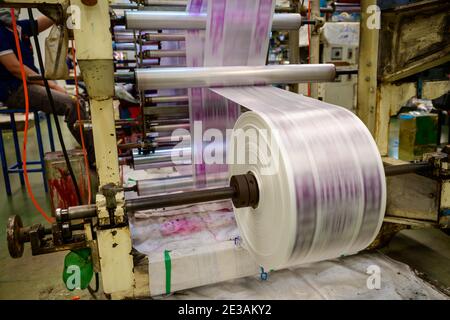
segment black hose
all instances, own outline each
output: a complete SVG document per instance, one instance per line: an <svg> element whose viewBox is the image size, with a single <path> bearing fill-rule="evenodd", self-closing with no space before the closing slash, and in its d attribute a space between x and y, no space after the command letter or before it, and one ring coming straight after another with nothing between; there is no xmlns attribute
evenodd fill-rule
<svg viewBox="0 0 450 320"><path fill-rule="evenodd" d="M41 51L38 39L38 33L36 27L36 23L33 16L31 7L28 9L29 18L36 48L38 59L40 69L43 76L42 77L51 108L57 131L58 137L62 150L66 164L68 169L75 188L77 198L79 204L82 204L81 194L69 159L63 138L58 118L56 111L52 94L49 86L48 81L45 77L45 71Z"/></svg>

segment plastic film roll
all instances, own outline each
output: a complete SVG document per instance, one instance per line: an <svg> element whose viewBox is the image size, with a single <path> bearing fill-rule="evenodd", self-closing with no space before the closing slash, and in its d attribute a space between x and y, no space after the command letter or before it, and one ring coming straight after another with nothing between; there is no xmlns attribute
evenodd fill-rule
<svg viewBox="0 0 450 320"><path fill-rule="evenodd" d="M215 88L215 92L251 110L241 115L235 124L228 154L230 163L230 175L252 172L257 179L260 191L260 201L257 209L249 208L235 209L236 217L244 245L260 265L267 269L324 260L358 252L367 247L379 232L385 211L386 193L384 171L377 147L369 131L357 117L346 109L272 87ZM258 139L250 139L252 130L258 132ZM235 158L244 155L246 162Z"/></svg>

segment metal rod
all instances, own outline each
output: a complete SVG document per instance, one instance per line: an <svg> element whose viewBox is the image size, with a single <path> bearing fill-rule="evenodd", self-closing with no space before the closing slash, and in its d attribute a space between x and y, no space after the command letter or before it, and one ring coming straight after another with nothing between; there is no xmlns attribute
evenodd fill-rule
<svg viewBox="0 0 450 320"><path fill-rule="evenodd" d="M150 124L150 126L162 125L177 124L185 123L189 123L189 118L176 118L174 119L150 119L150 121L146 121Z"/></svg>
<svg viewBox="0 0 450 320"><path fill-rule="evenodd" d="M194 189L193 181L193 177L190 175L186 175L184 176L169 177L162 179L151 179L139 180L136 182L136 186L137 192L139 196L145 196L157 194L162 193L168 193L172 192L183 191L187 189Z"/></svg>
<svg viewBox="0 0 450 320"><path fill-rule="evenodd" d="M157 149L152 153L144 155L145 154L139 154L136 150L133 154L133 160L134 166L139 166L151 164L164 162L165 163L171 163L172 165L177 164L173 161L183 161L179 155L182 154L183 158L190 159L191 155L191 148L165 148L163 149Z"/></svg>
<svg viewBox="0 0 450 320"><path fill-rule="evenodd" d="M186 6L187 4L187 0L145 0L144 2L146 6Z"/></svg>
<svg viewBox="0 0 450 320"><path fill-rule="evenodd" d="M135 44L130 42L117 42L113 43L113 50L116 51L134 51L135 49Z"/></svg>
<svg viewBox="0 0 450 320"><path fill-rule="evenodd" d="M115 80L118 81L130 82L134 82L135 77L135 73L133 72L117 72L119 73L114 73ZM38 81L43 80L43 79L42 75L38 75L34 76L27 76L27 80L30 81ZM74 76L70 76L65 79L59 79L62 80L74 80ZM78 75L78 80L83 80L83 79L82 75Z"/></svg>
<svg viewBox="0 0 450 320"><path fill-rule="evenodd" d="M328 81L334 81L336 72L333 64L296 64L292 65L275 65L251 67L247 66L227 67L174 68L162 70L154 69L135 69L137 83L139 90L154 89L186 88L205 87L247 85L252 85L256 84L263 85L275 83L276 84Z"/></svg>
<svg viewBox="0 0 450 320"><path fill-rule="evenodd" d="M174 131L178 129L183 129L188 130L190 127L189 121L188 123L175 124L167 125L159 125L151 126L150 130L153 132L165 132L170 131L168 132Z"/></svg>
<svg viewBox="0 0 450 320"><path fill-rule="evenodd" d="M185 35L183 34L158 34L146 33L144 37L147 41L185 41Z"/></svg>
<svg viewBox="0 0 450 320"><path fill-rule="evenodd" d="M157 137L153 138L150 142L145 141L141 142L139 142L123 143L118 145L118 148L122 150L136 149L139 148L143 149L148 148L155 148L164 146L168 146L177 144L182 141L188 141L190 140L190 136L186 135L181 136L177 136L169 135L171 136Z"/></svg>
<svg viewBox="0 0 450 320"><path fill-rule="evenodd" d="M387 176L392 176L405 174L414 173L418 171L428 170L433 168L432 164L431 164L427 162L420 162L418 163L412 163L397 165L393 165L385 166L384 168L386 177Z"/></svg>
<svg viewBox="0 0 450 320"><path fill-rule="evenodd" d="M177 65L152 65L154 66L150 65L146 67L149 68L156 69L160 69L163 70L161 69L176 68L183 68L187 66L184 64L179 64Z"/></svg>
<svg viewBox="0 0 450 320"><path fill-rule="evenodd" d="M119 9L128 10L138 9L139 7L139 5L138 4L124 3L123 4L119 3L115 3L113 4L109 4L109 7L112 9L114 9L121 10Z"/></svg>
<svg viewBox="0 0 450 320"><path fill-rule="evenodd" d="M115 125L116 127L133 126L138 126L142 123L139 120L135 119L118 119L120 120L115 120ZM88 127L92 125L92 124L91 120L80 120L82 121L77 120L74 124L74 127L78 129L81 124Z"/></svg>
<svg viewBox="0 0 450 320"><path fill-rule="evenodd" d="M68 214L69 220L79 219L91 217L95 217L97 214L97 208L95 204L90 204L92 205L86 205L70 207L68 209Z"/></svg>
<svg viewBox="0 0 450 320"><path fill-rule="evenodd" d="M152 58L171 57L185 57L186 55L186 51L184 50L144 50L143 53L144 58Z"/></svg>
<svg viewBox="0 0 450 320"><path fill-rule="evenodd" d="M336 71L336 77L340 75L347 75L358 74L358 69L351 69L341 68L337 68Z"/></svg>
<svg viewBox="0 0 450 320"><path fill-rule="evenodd" d="M171 11L125 11L126 29L161 30L200 30L206 28L207 16L205 13L193 14L185 12ZM284 13L276 13L273 17L272 30L299 30L302 24L302 19L300 14Z"/></svg>
<svg viewBox="0 0 450 320"><path fill-rule="evenodd" d="M160 208L191 204L214 201L229 199L235 195L235 190L231 187L224 187L222 188L208 189L201 191L189 191L181 193L168 194L143 198L131 199L126 201L125 206L127 212Z"/></svg>
<svg viewBox="0 0 450 320"><path fill-rule="evenodd" d="M149 97L145 97L145 102L146 104L161 103L182 102L187 102L188 100L188 96L184 95L180 95L182 96L161 96Z"/></svg>
<svg viewBox="0 0 450 320"><path fill-rule="evenodd" d="M148 107L144 108L144 114L159 117L168 117L172 118L175 117L180 118L184 118L189 117L189 110L188 106L150 106L152 107Z"/></svg>

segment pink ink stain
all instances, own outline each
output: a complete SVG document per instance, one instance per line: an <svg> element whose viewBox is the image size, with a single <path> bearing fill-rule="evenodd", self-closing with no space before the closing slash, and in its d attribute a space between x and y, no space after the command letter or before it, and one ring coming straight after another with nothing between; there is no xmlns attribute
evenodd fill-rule
<svg viewBox="0 0 450 320"><path fill-rule="evenodd" d="M164 222L160 227L160 231L163 236L169 236L174 234L183 235L190 234L201 231L204 227L204 223L200 219L190 220L183 218L179 218Z"/></svg>

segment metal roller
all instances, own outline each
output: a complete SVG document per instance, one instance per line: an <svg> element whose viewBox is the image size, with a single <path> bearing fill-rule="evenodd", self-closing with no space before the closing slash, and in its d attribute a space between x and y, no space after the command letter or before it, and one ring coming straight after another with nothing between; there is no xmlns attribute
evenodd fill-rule
<svg viewBox="0 0 450 320"><path fill-rule="evenodd" d="M161 96L149 97L145 97L145 103L147 104L162 103L181 102L187 102L188 100L188 96L184 95L180 95L182 96Z"/></svg>
<svg viewBox="0 0 450 320"><path fill-rule="evenodd" d="M145 5L148 6L186 6L188 1L186 0L144 0Z"/></svg>
<svg viewBox="0 0 450 320"><path fill-rule="evenodd" d="M157 125L153 126L150 128L152 132L172 132L178 129L182 129L189 130L190 126L190 124L188 123L180 123L178 124L161 125Z"/></svg>
<svg viewBox="0 0 450 320"><path fill-rule="evenodd" d="M149 65L148 68L152 68L155 69L155 68L159 69L176 68L183 68L187 66L184 64L179 64L177 65Z"/></svg>
<svg viewBox="0 0 450 320"><path fill-rule="evenodd" d="M189 116L189 111L188 106L151 106L153 107L148 107L144 108L144 114L147 115L160 119L161 118L188 118Z"/></svg>
<svg viewBox="0 0 450 320"><path fill-rule="evenodd" d="M113 43L113 50L118 51L132 51L136 50L136 47L134 43L128 42L115 42L117 43Z"/></svg>
<svg viewBox="0 0 450 320"><path fill-rule="evenodd" d="M143 53L144 58L153 58L172 57L185 57L186 55L186 51L184 50L144 50Z"/></svg>
<svg viewBox="0 0 450 320"><path fill-rule="evenodd" d="M147 33L144 37L147 41L184 41L185 39L185 35L183 34L159 34L161 33L155 34L151 33Z"/></svg>
<svg viewBox="0 0 450 320"><path fill-rule="evenodd" d="M173 166L178 164L173 162L175 156L182 154L184 158L189 159L188 161L184 161L180 164L188 164L184 162L190 162L191 152L191 148L162 148L160 149L156 149L153 153L145 155L140 154L136 151L133 152L133 161L135 169L140 169L152 167L152 165L157 167L163 164L167 164L164 166Z"/></svg>
<svg viewBox="0 0 450 320"><path fill-rule="evenodd" d="M162 89L185 88L226 86L281 84L307 82L334 81L336 72L334 64L300 64L298 65L276 65L249 67L249 66L225 67L176 68L162 70L154 69L136 69L135 71L138 88L141 90L152 89Z"/></svg>
<svg viewBox="0 0 450 320"><path fill-rule="evenodd" d="M197 30L206 28L207 15L206 13L196 14L191 14L186 12L168 11L125 11L126 29L159 30ZM296 30L300 29L302 23L301 14L279 13L281 14L274 14L272 28L272 30Z"/></svg>
<svg viewBox="0 0 450 320"><path fill-rule="evenodd" d="M136 184L137 186L137 191L139 196L144 196L153 195L161 193L165 193L181 191L193 188L193 179L191 175L184 175L186 176L169 177L161 179L152 179L138 180Z"/></svg>

